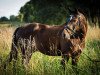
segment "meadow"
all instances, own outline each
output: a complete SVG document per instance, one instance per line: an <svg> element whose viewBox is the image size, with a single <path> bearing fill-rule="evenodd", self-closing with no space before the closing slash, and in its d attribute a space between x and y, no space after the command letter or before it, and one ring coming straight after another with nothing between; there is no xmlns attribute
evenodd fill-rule
<svg viewBox="0 0 100 75"><path fill-rule="evenodd" d="M1 66L0 68L0 75L77 75L77 72L76 72L72 69L71 60L70 58L69 62L66 65L66 67L65 72L62 68L60 64L61 57L53 56L48 56L43 54L39 52L35 52L37 53L34 53L31 59L28 67L27 68L27 69L23 67L23 65L21 63L21 57L20 59L21 55L19 53L18 58L18 60L16 64L15 65L14 67L13 62L12 62L8 65L6 70L5 71ZM83 51L83 53L82 53L78 63L77 70L78 68L79 73L78 75L100 75L100 29L97 27L90 27L89 25L87 34L86 39L86 46ZM8 25L2 26L1 24L0 31L0 66L3 64L7 57L9 53L11 48L12 36L15 29L16 28L9 25L8 27Z"/></svg>

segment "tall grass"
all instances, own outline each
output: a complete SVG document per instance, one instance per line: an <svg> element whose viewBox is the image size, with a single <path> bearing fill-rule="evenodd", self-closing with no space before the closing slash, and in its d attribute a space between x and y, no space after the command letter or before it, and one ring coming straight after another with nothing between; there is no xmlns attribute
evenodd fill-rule
<svg viewBox="0 0 100 75"><path fill-rule="evenodd" d="M34 53L30 61L29 65L27 69L23 67L23 65L21 63L21 56L19 53L18 57L19 57L17 62L14 67L13 62L12 62L8 65L6 70L4 70L1 66L0 69L0 75L77 75L77 72L72 69L71 60L70 58L69 62L66 65L66 67L65 72L62 68L60 64L61 57L48 56L43 54L39 52L35 52L37 53ZM86 46L82 54L81 55L80 59L78 63L78 67L77 68L79 72L79 75L100 75L100 62L97 62L98 60L100 61L100 34L99 36L100 32L100 29L98 28L92 28L90 27L89 26L87 35L86 40ZM14 28L10 27L5 28L7 27L2 28L1 26L0 31L0 65L3 64L3 63L10 51L12 38L12 35L14 31Z"/></svg>

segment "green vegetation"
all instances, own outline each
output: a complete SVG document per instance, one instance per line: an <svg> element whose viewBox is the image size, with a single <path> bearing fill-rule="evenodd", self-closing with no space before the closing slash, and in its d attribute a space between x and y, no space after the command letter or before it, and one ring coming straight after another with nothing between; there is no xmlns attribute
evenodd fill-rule
<svg viewBox="0 0 100 75"><path fill-rule="evenodd" d="M77 72L72 69L71 60L70 58L69 62L66 65L66 67L65 72L62 68L60 64L61 57L54 57L45 55L38 52L34 53L32 57L28 67L26 68L25 69L21 63L21 56L19 53L17 64L16 62L15 67L13 62L12 62L8 65L6 70L4 70L1 66L6 59L10 51L11 45L12 35L15 27L17 27L23 25L26 21L27 23L32 22L36 22L50 24L57 24L57 25L65 23L66 19L67 17L68 19L70 12L69 14L68 8L70 7L73 11L74 7L81 9L79 10L83 12L84 12L86 17L89 21L93 23L93 26L96 26L100 27L100 11L99 4L98 0L30 0L30 1L20 8L19 14L17 16L11 15L9 19L8 18L4 16L0 18L0 75L77 75ZM100 29L95 27L96 28L93 28L89 27L86 41L86 46L81 55L80 59L78 63L78 67L77 68L79 72L79 75L100 75ZM97 23L98 20L98 24ZM91 25L92 27L92 24Z"/></svg>
<svg viewBox="0 0 100 75"><path fill-rule="evenodd" d="M34 53L30 62L28 69L26 69L22 66L21 61L19 62L18 60L17 63L14 67L12 63L11 63L5 71L1 71L1 73L0 71L1 75L7 74L8 75L77 75L77 74L72 68L71 61L68 62L68 64L66 64L66 70L64 71L61 66L60 63L60 61L61 57L52 57L44 55L40 53ZM79 73L79 75L100 75L100 62L94 62L89 59L89 58L94 59L100 60L100 56L99 58L100 52L100 48L99 43L100 45L100 40L96 41L98 40L93 40L95 41L91 41L87 43L87 45L86 50L85 48L80 58L78 65L78 68L77 66ZM4 58L4 57L5 56L1 57ZM1 61L0 63L2 63Z"/></svg>
<svg viewBox="0 0 100 75"><path fill-rule="evenodd" d="M8 21L8 18L4 16L0 18L0 22L4 21Z"/></svg>
<svg viewBox="0 0 100 75"><path fill-rule="evenodd" d="M64 23L69 16L69 14L72 14L68 11L68 7L69 8L73 10L76 8L80 10L83 14L84 12L84 14L91 23L92 21L91 25L95 26L98 25L100 27L100 8L97 7L99 7L99 3L98 1L100 0L87 0L89 1L85 0L41 0L43 1L39 0L30 0L30 1L25 4L25 5L20 8L19 15L21 21L30 22L37 22L51 24L60 24ZM95 24L98 22L99 24Z"/></svg>
<svg viewBox="0 0 100 75"><path fill-rule="evenodd" d="M69 62L66 65L66 70L64 71L61 66L60 63L61 57L57 57L49 56L43 54L39 52L35 52L37 53L34 53L32 57L28 67L26 68L25 69L21 63L21 56L20 52L18 56L18 60L14 67L14 63L12 62L8 65L6 70L3 69L3 67L0 67L0 75L77 75L77 72L72 69L71 60L70 58ZM79 72L79 75L100 75L100 36L98 36L100 32L100 30L97 28L91 29L93 28L89 28L87 36L86 47L85 48L82 53L78 63L78 67L77 68ZM0 65L3 64L4 61L7 57L10 51L11 46L11 42L12 36L14 29L11 27L7 28L0 28ZM97 37L94 37L92 36L96 36ZM95 32L98 31L98 33ZM92 37L87 37L89 36L90 36ZM90 30L92 31L89 31Z"/></svg>
<svg viewBox="0 0 100 75"><path fill-rule="evenodd" d="M50 24L57 24L57 25L65 23L66 19L70 16L68 15L71 14L68 9L69 7L72 10L76 9L75 8L79 9L79 11L83 13L89 21L91 24L91 26L96 26L94 27L99 26L100 28L100 15L99 0L87 0L89 1L85 0L41 0L43 1L39 0L31 0L29 1L23 6L19 9L19 14L16 16L13 15L13 13L10 17L10 18L11 19L7 19L5 16L0 18L0 21L7 21L9 20L10 22L14 21L17 22L15 21L20 22L36 22Z"/></svg>

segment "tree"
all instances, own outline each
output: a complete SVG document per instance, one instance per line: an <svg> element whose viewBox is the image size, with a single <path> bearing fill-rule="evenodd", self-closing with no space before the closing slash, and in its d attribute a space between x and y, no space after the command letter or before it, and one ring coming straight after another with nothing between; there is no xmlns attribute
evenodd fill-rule
<svg viewBox="0 0 100 75"><path fill-rule="evenodd" d="M18 20L17 16L13 15L10 16L10 21L18 21Z"/></svg>
<svg viewBox="0 0 100 75"><path fill-rule="evenodd" d="M23 14L23 19L25 22L29 22L34 21L43 23L54 24L60 24L66 21L66 16L68 19L68 15L70 14L68 11L68 9L69 7L73 9L76 8L77 8L82 12L84 13L87 18L90 22L94 23L94 26L96 26L96 23L98 20L99 24L99 28L100 26L100 11L99 4L99 0L30 0L30 1L26 3L22 8L21 6L20 13ZM30 17L34 17L35 18L30 18Z"/></svg>
<svg viewBox="0 0 100 75"><path fill-rule="evenodd" d="M100 5L99 2L100 4L99 0L72 0L75 4L75 6L85 13L85 14L90 21L94 24L95 27L98 20L99 23L99 28L100 26L100 7L99 9Z"/></svg>
<svg viewBox="0 0 100 75"><path fill-rule="evenodd" d="M60 24L64 21L66 20L66 15L67 17L68 11L67 13L63 6L63 2L64 3L67 5L69 3L66 4L66 2L61 1L63 0L47 0L49 1L45 0L40 1L42 0L30 0L30 1L26 3L22 8L21 6L20 13L23 14L23 19L25 22L29 22L33 21L38 22L52 24ZM70 3L70 0L69 1Z"/></svg>
<svg viewBox="0 0 100 75"><path fill-rule="evenodd" d="M6 17L4 16L0 18L0 20L1 22L10 20Z"/></svg>
<svg viewBox="0 0 100 75"><path fill-rule="evenodd" d="M20 22L23 22L23 14L21 13L16 17L18 18Z"/></svg>

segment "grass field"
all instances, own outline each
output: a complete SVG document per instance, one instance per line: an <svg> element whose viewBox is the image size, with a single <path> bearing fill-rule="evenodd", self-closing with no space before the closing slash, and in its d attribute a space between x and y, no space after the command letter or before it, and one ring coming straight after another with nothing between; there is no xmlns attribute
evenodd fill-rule
<svg viewBox="0 0 100 75"><path fill-rule="evenodd" d="M1 66L0 69L0 75L77 75L77 73L72 69L71 60L70 58L69 62L66 65L66 67L65 72L62 68L60 64L61 57L56 57L56 56L54 57L45 55L38 52L34 53L30 61L29 66L26 70L21 63L20 55L19 53L19 58L16 64L16 66L13 66L13 62L12 62L8 65L6 70L4 70ZM93 28L89 27L88 30L88 31L86 39L86 46L79 60L77 70L78 68L79 74L80 75L100 75L100 62L97 61L100 61L100 29L98 28ZM13 27L8 27L4 26L6 27L0 27L0 65L3 64L3 63L10 51L11 46L12 36L13 33L15 28Z"/></svg>

